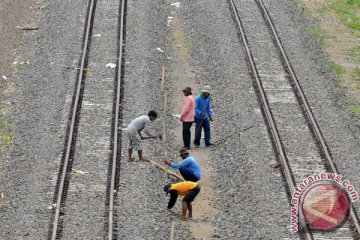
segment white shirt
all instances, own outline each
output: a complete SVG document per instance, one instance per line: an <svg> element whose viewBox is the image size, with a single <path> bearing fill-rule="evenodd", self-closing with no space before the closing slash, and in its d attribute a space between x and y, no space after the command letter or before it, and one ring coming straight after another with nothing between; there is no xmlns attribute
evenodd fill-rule
<svg viewBox="0 0 360 240"><path fill-rule="evenodd" d="M141 131L145 128L146 128L144 132L148 135L149 135L148 129L149 125L149 123L151 123L149 116L141 116L132 120L130 124L128 125L127 130L130 132L138 133L136 132Z"/></svg>

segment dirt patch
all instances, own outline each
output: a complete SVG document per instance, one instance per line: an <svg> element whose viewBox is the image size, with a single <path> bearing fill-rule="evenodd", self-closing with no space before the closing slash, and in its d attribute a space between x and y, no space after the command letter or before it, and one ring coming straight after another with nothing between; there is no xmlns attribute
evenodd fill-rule
<svg viewBox="0 0 360 240"><path fill-rule="evenodd" d="M214 227L212 226L211 222L217 210L213 208L211 203L212 199L211 193L213 188L211 178L214 177L211 169L207 164L207 159L209 159L209 153L210 149L203 147L196 149L190 150L191 155L198 160L202 168L202 178L199 182L201 186L201 192L193 204L193 220L189 223L189 227L195 239L211 239ZM173 77L175 80L175 87L178 91L175 92L174 100L176 106L175 112L180 113L183 102L183 97L181 91L184 87L191 86L193 94L197 93L200 88L201 87L196 85L192 67L189 60L188 45L186 38L186 35L183 29L180 21L176 15L171 23L171 27L174 39L173 48L174 55ZM179 149L183 146L182 139L182 125L179 120L179 124L175 131L177 148ZM194 136L194 124L192 130L192 140Z"/></svg>

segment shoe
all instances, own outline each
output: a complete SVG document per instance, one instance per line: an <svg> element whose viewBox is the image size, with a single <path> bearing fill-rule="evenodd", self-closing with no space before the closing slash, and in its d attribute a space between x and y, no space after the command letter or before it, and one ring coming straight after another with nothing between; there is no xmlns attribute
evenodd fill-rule
<svg viewBox="0 0 360 240"><path fill-rule="evenodd" d="M212 143L210 143L205 146L208 147L215 145Z"/></svg>
<svg viewBox="0 0 360 240"><path fill-rule="evenodd" d="M191 150L191 147L182 147L187 150Z"/></svg>
<svg viewBox="0 0 360 240"><path fill-rule="evenodd" d="M199 148L199 145L195 145L195 148Z"/></svg>

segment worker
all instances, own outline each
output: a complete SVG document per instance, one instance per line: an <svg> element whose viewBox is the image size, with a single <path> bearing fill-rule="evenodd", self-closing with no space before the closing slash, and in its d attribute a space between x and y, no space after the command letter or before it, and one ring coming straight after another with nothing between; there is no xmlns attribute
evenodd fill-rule
<svg viewBox="0 0 360 240"><path fill-rule="evenodd" d="M156 111L152 110L150 111L149 111L147 117L146 115L138 117L131 121L127 128L127 133L129 138L128 157L128 161L132 161L132 153L133 149L138 151L139 160L142 161L146 160L143 158L142 151L141 140L154 138L152 139L158 139L162 140L162 133L160 133L156 135L152 135L149 131L150 129L149 124L154 121L157 117L158 116ZM141 133L143 129L144 133L148 136L144 137Z"/></svg>
<svg viewBox="0 0 360 240"><path fill-rule="evenodd" d="M190 149L191 135L191 127L194 121L195 109L195 104L194 99L192 95L192 91L190 87L185 87L182 91L184 96L185 96L183 104L182 112L180 117L180 121L182 121L182 134L184 147L188 150Z"/></svg>
<svg viewBox="0 0 360 240"><path fill-rule="evenodd" d="M170 193L170 199L168 203L167 209L169 210L175 205L178 195L183 196L184 196L182 200L182 221L186 221L186 214L188 209L188 216L191 220L192 218L192 207L191 203L196 197L200 191L200 187L198 183L190 181L185 181L177 183L170 184L172 183L168 183L164 185L164 190L166 194Z"/></svg>
<svg viewBox="0 0 360 240"><path fill-rule="evenodd" d="M202 129L204 129L205 141L205 146L209 147L213 145L210 141L210 122L208 121L213 121L212 116L210 100L210 87L208 86L204 86L200 93L195 99L195 135L194 144L197 149L200 145L201 133Z"/></svg>
<svg viewBox="0 0 360 240"><path fill-rule="evenodd" d="M200 180L201 176L201 169L200 165L190 154L185 148L181 148L183 149L180 149L180 156L183 160L181 162L177 163L172 162L166 159L164 160L164 164L167 165L172 168L179 169L180 173L186 181L191 181L196 182Z"/></svg>

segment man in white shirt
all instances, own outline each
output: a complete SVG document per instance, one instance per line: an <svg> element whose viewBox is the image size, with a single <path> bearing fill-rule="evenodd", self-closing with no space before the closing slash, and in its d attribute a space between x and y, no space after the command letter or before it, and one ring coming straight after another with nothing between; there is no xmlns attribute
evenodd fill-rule
<svg viewBox="0 0 360 240"><path fill-rule="evenodd" d="M162 139L162 135L161 133L157 135L152 135L149 131L149 124L154 121L157 117L157 113L155 111L151 110L148 114L147 116L142 116L138 117L131 121L127 128L127 132L129 137L128 158L129 161L132 161L132 153L133 149L138 151L139 159L140 161L144 161L144 159L142 155L142 151L141 140L145 139L149 139L151 138L155 139L159 138L160 140ZM147 136L148 137L143 137L141 134L142 129L144 132Z"/></svg>

